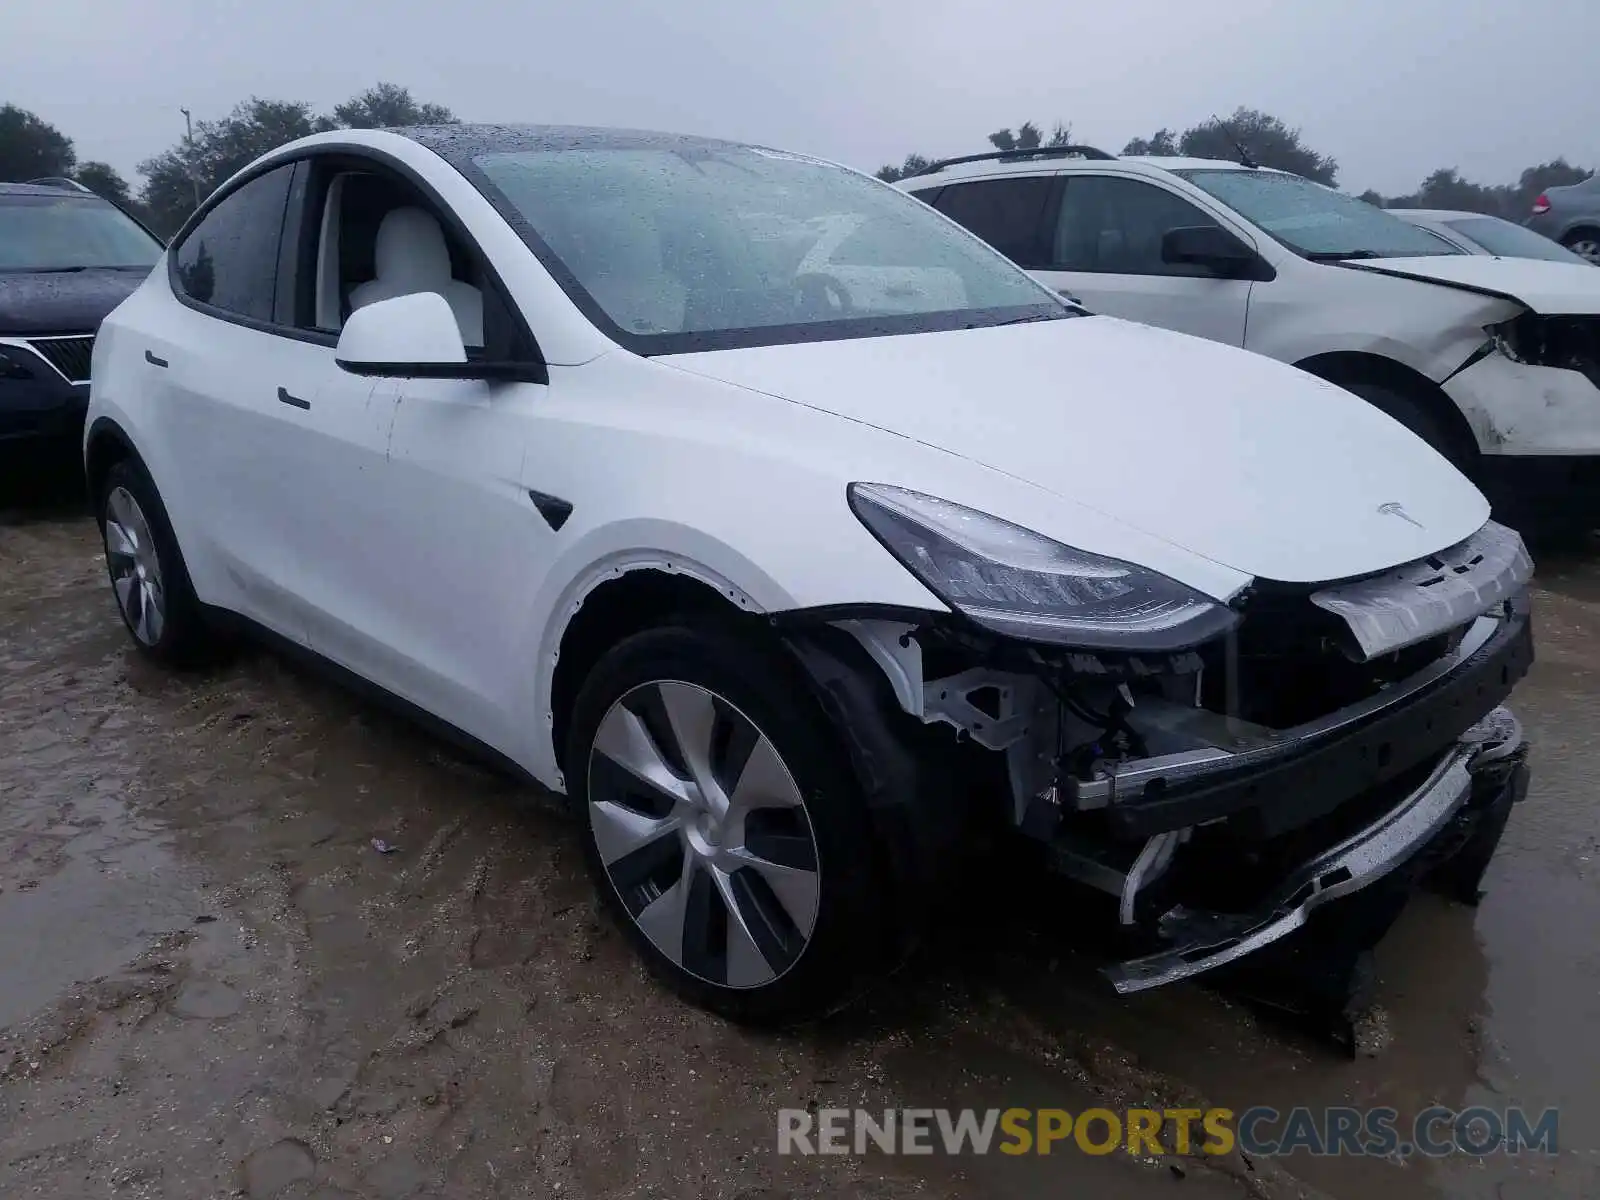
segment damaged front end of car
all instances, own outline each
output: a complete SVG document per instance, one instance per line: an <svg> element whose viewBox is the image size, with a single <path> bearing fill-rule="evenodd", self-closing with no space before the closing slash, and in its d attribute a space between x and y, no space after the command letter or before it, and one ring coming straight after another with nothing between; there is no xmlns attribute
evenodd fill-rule
<svg viewBox="0 0 1600 1200"><path fill-rule="evenodd" d="M1425 876L1470 902L1528 776L1520 724L1503 704L1534 658L1527 589L1533 566L1518 534L1491 521L1459 544L1375 575L1319 585L1254 582L1221 604L1128 565L1071 550L991 518L890 487L853 493L858 516L951 606L951 619L866 615L830 621L871 663L896 706L927 730L945 730L962 765L937 768L966 788L1007 794L1005 824L1041 846L1050 867L1087 887L1086 906L1135 949L1104 972L1119 993L1152 988L1232 963L1285 939L1331 902L1368 890L1406 893ZM851 673L841 666L830 681L813 642L801 649L838 719L886 794L912 785L914 750L892 750L864 705L850 702ZM941 819L933 810L912 809L902 823Z"/></svg>

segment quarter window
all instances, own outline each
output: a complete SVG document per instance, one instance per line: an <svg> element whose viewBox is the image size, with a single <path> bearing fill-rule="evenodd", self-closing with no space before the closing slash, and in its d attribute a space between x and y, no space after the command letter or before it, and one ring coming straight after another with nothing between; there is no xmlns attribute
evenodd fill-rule
<svg viewBox="0 0 1600 1200"><path fill-rule="evenodd" d="M1044 217L1053 181L1050 175L989 180L948 186L938 195L936 207L1021 266L1038 268L1048 264Z"/></svg>
<svg viewBox="0 0 1600 1200"><path fill-rule="evenodd" d="M1137 180L1112 176L1074 175L1069 178L1060 209L1050 263L1057 270L1134 275L1208 275L1200 264L1164 263L1161 250L1163 235L1172 228L1219 225L1215 219L1185 200L1160 187Z"/></svg>
<svg viewBox="0 0 1600 1200"><path fill-rule="evenodd" d="M293 165L289 163L255 178L228 194L205 216L174 251L175 274L180 290L189 298L239 316L267 322L273 319L279 247Z"/></svg>

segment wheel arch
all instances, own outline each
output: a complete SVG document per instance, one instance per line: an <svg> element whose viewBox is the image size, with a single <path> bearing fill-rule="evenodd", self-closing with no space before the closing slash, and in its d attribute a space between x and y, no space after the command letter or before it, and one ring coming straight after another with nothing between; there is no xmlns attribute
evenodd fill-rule
<svg viewBox="0 0 1600 1200"><path fill-rule="evenodd" d="M564 767L562 760L573 708L578 692L606 649L630 635L676 617L723 620L754 629L764 627L763 610L751 596L735 584L694 563L664 556L618 563L576 589L558 633L554 638L544 712L551 739L551 752L558 778Z"/></svg>
<svg viewBox="0 0 1600 1200"><path fill-rule="evenodd" d="M89 498L95 503L96 519L100 518L98 501L106 476L117 462L130 459L136 462L148 472L148 466L136 448L132 439L119 423L107 416L95 418L86 435L84 455L85 477Z"/></svg>
<svg viewBox="0 0 1600 1200"><path fill-rule="evenodd" d="M1368 383L1388 388L1411 400L1436 420L1462 453L1464 462L1476 462L1479 450L1478 442L1465 416L1440 385L1415 369L1388 357L1361 351L1338 351L1313 355L1296 362L1295 366L1330 383L1345 387L1357 383Z"/></svg>
<svg viewBox="0 0 1600 1200"><path fill-rule="evenodd" d="M1600 220L1592 217L1585 217L1573 221L1561 234L1559 241L1565 245L1586 235L1600 240Z"/></svg>

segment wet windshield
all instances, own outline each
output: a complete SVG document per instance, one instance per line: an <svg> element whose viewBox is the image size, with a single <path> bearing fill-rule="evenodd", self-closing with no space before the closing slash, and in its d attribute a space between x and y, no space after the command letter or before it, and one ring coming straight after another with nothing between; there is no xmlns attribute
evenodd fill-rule
<svg viewBox="0 0 1600 1200"><path fill-rule="evenodd" d="M1449 255L1462 253L1433 235L1373 205L1298 176L1271 171L1238 169L1193 169L1176 172L1296 252L1313 259L1371 258Z"/></svg>
<svg viewBox="0 0 1600 1200"><path fill-rule="evenodd" d="M616 339L643 354L958 328L1068 317L1075 311L991 249L917 200L866 176L802 156L721 144L514 151L475 156L479 184L540 256L587 315Z"/></svg>
<svg viewBox="0 0 1600 1200"><path fill-rule="evenodd" d="M1493 255L1505 257L1536 259L1589 265L1587 260L1542 235L1508 221L1490 215L1447 219L1443 223Z"/></svg>
<svg viewBox="0 0 1600 1200"><path fill-rule="evenodd" d="M0 197L0 271L64 271L95 268L135 268L148 270L160 257L163 247L122 211L102 199L74 194L9 194Z"/></svg>

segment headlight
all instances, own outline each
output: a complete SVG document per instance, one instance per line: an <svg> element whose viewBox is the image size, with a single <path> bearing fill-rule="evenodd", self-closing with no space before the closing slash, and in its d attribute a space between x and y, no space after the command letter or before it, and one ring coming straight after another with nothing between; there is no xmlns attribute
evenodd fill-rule
<svg viewBox="0 0 1600 1200"><path fill-rule="evenodd" d="M908 569L950 606L984 628L1021 639L1091 649L1167 652L1190 648L1231 629L1239 619L1234 611L1159 573L1126 562L1080 551L995 517L910 490L881 484L853 483L847 491L853 512Z"/></svg>

